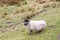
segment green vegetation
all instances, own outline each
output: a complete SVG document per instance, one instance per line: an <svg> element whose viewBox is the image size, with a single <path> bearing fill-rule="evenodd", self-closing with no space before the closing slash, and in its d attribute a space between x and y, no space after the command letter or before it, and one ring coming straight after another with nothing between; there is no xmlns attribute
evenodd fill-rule
<svg viewBox="0 0 60 40"><path fill-rule="evenodd" d="M25 5L18 6L16 5L12 5L8 6L4 5L3 8L1 5L0 8L0 40L57 40L58 39L58 35L60 35L60 2L56 2L56 5L55 2L51 2L49 3L40 4L38 3L29 3ZM30 20L42 20L42 19L47 21L47 25L46 29L39 33L32 32L34 33L31 35L29 35L29 31L26 27L25 29L22 21L26 18L28 17L32 19ZM27 0L25 1L29 2ZM21 22L22 22L22 23L21 24Z"/></svg>
<svg viewBox="0 0 60 40"><path fill-rule="evenodd" d="M35 33L31 35L28 34L28 30L27 29L24 29L24 26L22 24L19 25L18 31L10 32L5 34L4 33L0 34L0 40L56 40L59 33L60 32L60 25L59 24L60 24L60 18L59 17L60 17L60 7L58 8L51 9L46 12L46 14L44 14L42 13L42 14L40 14L38 16L36 16L30 20L40 20L40 19L43 19L46 20L48 24L47 24L48 25L47 28L43 31L39 33ZM43 15L42 14L43 14Z"/></svg>

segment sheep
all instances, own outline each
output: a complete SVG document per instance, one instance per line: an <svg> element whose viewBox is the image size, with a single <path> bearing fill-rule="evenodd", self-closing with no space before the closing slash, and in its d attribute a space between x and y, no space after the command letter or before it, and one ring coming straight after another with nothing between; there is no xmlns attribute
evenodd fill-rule
<svg viewBox="0 0 60 40"><path fill-rule="evenodd" d="M29 35L30 34L31 34L33 30L41 31L41 30L46 28L46 21L42 20L38 21L30 21L29 19L25 19L24 22L24 24L30 31Z"/></svg>

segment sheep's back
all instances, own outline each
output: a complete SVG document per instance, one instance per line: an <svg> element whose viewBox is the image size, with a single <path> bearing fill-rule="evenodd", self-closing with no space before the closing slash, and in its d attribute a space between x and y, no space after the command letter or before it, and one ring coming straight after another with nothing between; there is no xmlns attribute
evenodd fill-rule
<svg viewBox="0 0 60 40"><path fill-rule="evenodd" d="M38 30L42 30L41 29L46 27L46 22L43 20L39 21L30 21L30 26L31 24L30 29L34 30L34 29Z"/></svg>

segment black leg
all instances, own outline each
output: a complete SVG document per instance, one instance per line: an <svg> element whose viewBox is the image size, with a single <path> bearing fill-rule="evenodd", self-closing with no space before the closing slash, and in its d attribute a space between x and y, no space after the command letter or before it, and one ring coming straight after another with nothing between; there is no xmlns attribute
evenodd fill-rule
<svg viewBox="0 0 60 40"><path fill-rule="evenodd" d="M33 30L30 30L30 35L31 35Z"/></svg>

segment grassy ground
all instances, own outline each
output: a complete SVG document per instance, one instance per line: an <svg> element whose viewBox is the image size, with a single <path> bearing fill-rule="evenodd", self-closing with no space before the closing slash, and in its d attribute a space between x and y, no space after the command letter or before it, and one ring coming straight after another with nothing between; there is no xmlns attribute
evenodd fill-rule
<svg viewBox="0 0 60 40"><path fill-rule="evenodd" d="M5 33L0 33L0 40L57 40L58 34L60 34L60 6L59 8L55 8L51 9L53 8L48 9L48 10L44 15L43 13L36 16L31 19L32 20L39 20L43 19L47 21L47 28L41 32L39 33L34 33L31 35L28 34L28 29L24 29L24 27L23 23L19 25L17 27L19 26L18 31L10 32L3 34Z"/></svg>

